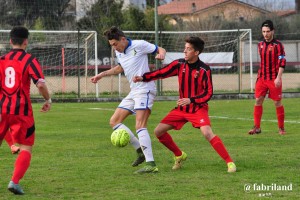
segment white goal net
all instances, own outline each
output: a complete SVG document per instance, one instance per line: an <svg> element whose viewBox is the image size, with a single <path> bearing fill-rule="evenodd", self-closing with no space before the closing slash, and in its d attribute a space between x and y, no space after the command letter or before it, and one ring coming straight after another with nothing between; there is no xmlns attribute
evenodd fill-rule
<svg viewBox="0 0 300 200"><path fill-rule="evenodd" d="M41 65L51 94L57 98L69 98L86 97L90 95L94 97L97 90L97 85L91 84L89 82L88 77L95 75L97 72L96 59L97 61L97 35L95 31L30 31L28 50L27 52L38 58ZM9 30L0 30L0 55L7 53L11 48L9 42ZM33 97L38 93L36 88L32 86L31 93Z"/></svg>
<svg viewBox="0 0 300 200"><path fill-rule="evenodd" d="M158 67L165 65L176 59L184 57L185 38L188 36L198 36L204 40L205 46L203 53L200 55L200 59L209 65L213 72L214 93L230 93L253 92L252 45L252 40L251 29L241 29L237 30L225 30L203 31L173 32L158 32L159 46L161 46L167 50L166 58L162 64ZM155 32L151 32L137 31L133 32L129 31L124 31L127 37L134 39L141 39L146 40L152 43L155 43ZM177 91L177 80L171 78L163 80L158 84L161 94L168 94L168 92ZM155 63L153 55L150 60L151 66L155 68Z"/></svg>

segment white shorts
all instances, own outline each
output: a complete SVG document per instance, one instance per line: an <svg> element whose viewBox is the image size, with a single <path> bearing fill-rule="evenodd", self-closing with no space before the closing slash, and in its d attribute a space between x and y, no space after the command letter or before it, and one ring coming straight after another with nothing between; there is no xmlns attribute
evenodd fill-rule
<svg viewBox="0 0 300 200"><path fill-rule="evenodd" d="M119 108L125 109L133 113L135 113L135 110L141 110L152 109L154 101L156 95L156 91L150 90L140 90L138 91L134 90L136 91L131 91L121 102L118 107Z"/></svg>

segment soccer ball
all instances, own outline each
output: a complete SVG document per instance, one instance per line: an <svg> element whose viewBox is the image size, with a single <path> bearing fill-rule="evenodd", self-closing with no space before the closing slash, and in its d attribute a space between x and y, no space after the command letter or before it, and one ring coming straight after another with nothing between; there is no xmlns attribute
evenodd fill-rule
<svg viewBox="0 0 300 200"><path fill-rule="evenodd" d="M111 135L111 141L113 145L119 147L123 147L127 146L130 141L130 136L128 132L124 129L118 129L114 131L113 132Z"/></svg>

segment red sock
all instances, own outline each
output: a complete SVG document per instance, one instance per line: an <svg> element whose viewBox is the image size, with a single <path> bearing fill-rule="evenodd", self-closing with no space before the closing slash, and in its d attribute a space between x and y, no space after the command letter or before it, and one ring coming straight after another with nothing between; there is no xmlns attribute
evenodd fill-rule
<svg viewBox="0 0 300 200"><path fill-rule="evenodd" d="M227 162L225 163L233 162L226 149L220 138L217 136L213 137L210 141L210 143L212 146L220 156L221 157Z"/></svg>
<svg viewBox="0 0 300 200"><path fill-rule="evenodd" d="M7 132L4 139L5 139L5 140L9 146L10 147L14 144L11 133L9 132L11 131L7 131Z"/></svg>
<svg viewBox="0 0 300 200"><path fill-rule="evenodd" d="M22 179L26 172L29 167L31 159L31 153L25 150L24 150L20 152L16 160L15 164L15 168L13 173L12 180L15 184L18 184L20 180L21 179Z"/></svg>
<svg viewBox="0 0 300 200"><path fill-rule="evenodd" d="M254 125L258 128L260 128L261 119L263 111L263 107L261 106L254 106Z"/></svg>
<svg viewBox="0 0 300 200"><path fill-rule="evenodd" d="M279 107L278 108L277 106L276 111L278 122L278 127L280 128L284 128L284 117L285 119L284 107L282 106Z"/></svg>
<svg viewBox="0 0 300 200"><path fill-rule="evenodd" d="M181 156L182 154L182 152L173 140L171 136L171 135L166 132L166 133L159 137L157 137L161 143L165 146L171 151L173 152L175 156Z"/></svg>

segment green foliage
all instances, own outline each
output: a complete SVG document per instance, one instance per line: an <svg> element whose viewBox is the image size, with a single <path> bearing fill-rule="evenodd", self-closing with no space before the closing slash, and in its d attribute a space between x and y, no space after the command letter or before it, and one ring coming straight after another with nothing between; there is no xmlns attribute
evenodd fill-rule
<svg viewBox="0 0 300 200"><path fill-rule="evenodd" d="M65 10L68 6L71 0L31 0L27 1L21 0L13 0L9 1L1 0L0 2L3 7L1 13L0 20L2 24L6 24L12 26L21 25L25 25L29 28L33 27L38 19L43 21L44 29L50 30L59 29L63 25L63 21L66 17L64 15Z"/></svg>
<svg viewBox="0 0 300 200"><path fill-rule="evenodd" d="M154 31L155 29L155 15L154 8L148 8L145 12L145 30ZM159 17L158 15L158 27L159 31L169 31L174 30L174 27L168 22L169 20L169 16L160 15Z"/></svg>
<svg viewBox="0 0 300 200"><path fill-rule="evenodd" d="M145 30L145 16L143 12L139 9L135 7L129 7L129 9L125 10L123 14L125 20L121 27L124 30Z"/></svg>
<svg viewBox="0 0 300 200"><path fill-rule="evenodd" d="M237 165L238 172L228 175L225 162L218 155L198 130L194 128L188 123L179 131L169 131L174 140L180 148L189 155L181 170L175 171L170 170L173 164L173 154L162 145L153 134L153 130L163 117L175 106L177 102L155 102L148 124L148 128L152 141L154 157L159 169L158 174L134 175L133 172L141 167L134 168L130 164L135 158L136 154L131 146L120 148L114 147L111 143L110 138L112 130L109 124L109 120L119 102L111 103L53 103L50 113L42 113L38 111L43 104L33 104L36 124L36 141L33 151L31 165L25 176L20 182L26 194L21 199L40 200L54 199L59 200L67 199L80 200L113 200L117 199L128 200L144 200L171 199L178 200L187 199L192 200L205 199L236 200L245 199L249 200L260 199L259 195L271 193L272 199L296 200L300 198L299 164L300 160L299 153L300 140L299 129L299 98L283 99L285 107L287 135L282 136L277 133L276 113L273 102L269 100L264 101L264 110L261 134L251 136L247 134L253 123L253 110L254 100L214 100L209 103L212 126L214 133L220 137ZM10 179L16 155L12 155L7 145L3 142L1 150L1 175L0 184L1 200L19 199L21 198L10 193L6 187ZM244 184L256 184L274 185L293 185L292 191L244 191ZM129 116L124 123L133 130L135 126L134 116Z"/></svg>
<svg viewBox="0 0 300 200"><path fill-rule="evenodd" d="M290 23L287 24L290 26L290 30L288 34L289 38L292 39L298 39L299 41L300 37L299 39L300 33L300 14L295 15L293 18L292 18Z"/></svg>
<svg viewBox="0 0 300 200"><path fill-rule="evenodd" d="M86 16L79 20L77 24L78 28L82 30L96 30L100 36L99 38L98 36L98 45L102 46L106 46L108 45L106 39L103 38L102 35L103 32L112 26L116 26L120 27L120 26L123 22L124 19L122 11L123 1L119 1L99 0L94 4L92 5L90 9L86 11Z"/></svg>
<svg viewBox="0 0 300 200"><path fill-rule="evenodd" d="M123 22L123 15L121 11L123 5L123 1L113 1L103 0L99 0L94 4L92 5L90 10L87 10L86 15L84 18L80 19L78 23L78 27L81 29L93 30L97 30L98 33L102 33L108 28L112 26L120 26Z"/></svg>
<svg viewBox="0 0 300 200"><path fill-rule="evenodd" d="M35 22L34 27L33 25L34 30L44 30L44 26L41 18L39 17Z"/></svg>

